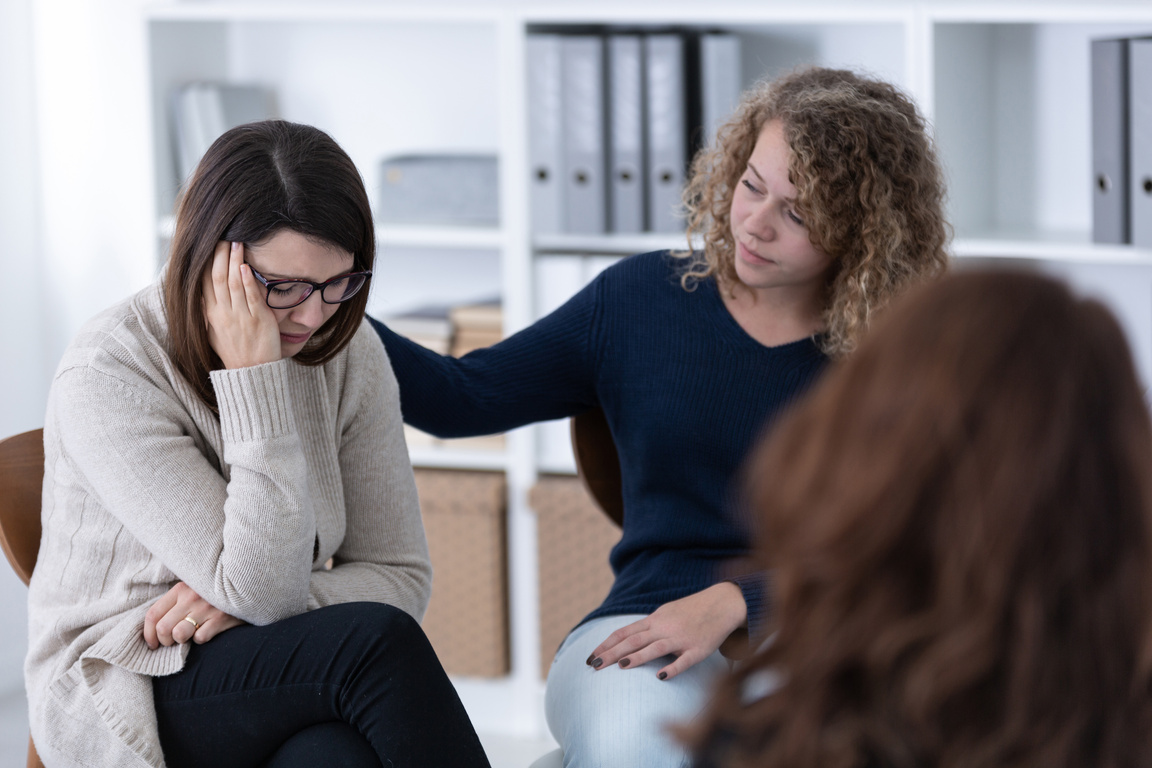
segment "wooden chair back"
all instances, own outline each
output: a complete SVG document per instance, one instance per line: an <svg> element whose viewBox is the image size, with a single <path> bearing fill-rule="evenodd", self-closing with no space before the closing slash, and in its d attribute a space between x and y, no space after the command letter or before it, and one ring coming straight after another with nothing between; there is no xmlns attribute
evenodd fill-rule
<svg viewBox="0 0 1152 768"><path fill-rule="evenodd" d="M579 478L590 495L602 511L618 526L622 527L624 514L621 473L618 453L610 429L603 411L597 407L571 418L571 439Z"/></svg>
<svg viewBox="0 0 1152 768"><path fill-rule="evenodd" d="M8 561L19 578L28 585L36 563L40 544L42 491L44 468L43 429L36 429L0 440L0 544ZM30 735L26 768L44 768Z"/></svg>
<svg viewBox="0 0 1152 768"><path fill-rule="evenodd" d="M41 500L44 468L43 429L36 429L0 440L0 546L16 574L24 583L28 584L37 559L41 532Z"/></svg>

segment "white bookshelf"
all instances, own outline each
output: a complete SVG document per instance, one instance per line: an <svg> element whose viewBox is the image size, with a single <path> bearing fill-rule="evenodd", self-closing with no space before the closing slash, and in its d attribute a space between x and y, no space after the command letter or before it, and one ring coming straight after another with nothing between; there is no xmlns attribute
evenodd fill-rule
<svg viewBox="0 0 1152 768"><path fill-rule="evenodd" d="M972 264L1026 265L1060 274L1112 304L1128 331L1145 379L1152 381L1152 251L1091 244L1088 40L1099 35L1152 33L1152 4L1145 2L831 2L792 3L751 0L712 3L635 0L557 4L539 0L495 2L229 2L202 0L144 5L154 211L159 243L154 259L160 260L176 189L166 112L167 91L187 79L219 79L262 83L275 89L284 118L317 125L332 134L357 162L375 203L378 165L385 156L418 151L495 153L500 159L501 223L492 229L381 226L373 306L384 310L498 292L503 298L507 333L532 321L536 260L569 253L608 255L685 246L682 235L535 236L529 231L524 46L529 29L555 25L684 25L731 31L741 36L744 85L803 63L851 67L889 79L909 91L932 123L949 179L954 254ZM538 672L535 523L525 497L540 470L571 470L571 462L554 458L542 463L535 429L510 432L504 452L412 449L412 459L418 466L506 471L508 478L512 672L505 680L458 680L465 703L480 728L535 736L546 732Z"/></svg>

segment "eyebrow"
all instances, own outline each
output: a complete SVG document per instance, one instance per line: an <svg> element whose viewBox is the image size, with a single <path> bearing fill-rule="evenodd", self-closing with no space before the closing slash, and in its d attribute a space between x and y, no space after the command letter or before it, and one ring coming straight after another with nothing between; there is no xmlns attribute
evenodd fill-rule
<svg viewBox="0 0 1152 768"><path fill-rule="evenodd" d="M255 271L260 273L264 277L269 280L307 280L311 282L310 278L305 278L297 276L290 276L277 273L273 273L263 270L256 269L250 262L245 262ZM351 268L347 270L339 272L324 279L315 281L316 282L325 282L341 275L348 274L357 271L355 262L354 260Z"/></svg>
<svg viewBox="0 0 1152 768"><path fill-rule="evenodd" d="M767 183L761 175L749 161L746 164L747 169L751 171L760 181L762 183L766 185ZM784 198L787 203L796 204L796 197L792 197ZM791 178L789 178L789 183L792 183Z"/></svg>

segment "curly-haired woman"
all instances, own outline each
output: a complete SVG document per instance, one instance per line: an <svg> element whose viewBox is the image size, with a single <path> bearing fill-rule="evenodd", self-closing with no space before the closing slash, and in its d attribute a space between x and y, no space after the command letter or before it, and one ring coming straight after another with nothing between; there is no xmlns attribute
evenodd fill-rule
<svg viewBox="0 0 1152 768"><path fill-rule="evenodd" d="M602 407L620 454L625 512L622 538L609 557L616 577L609 595L564 641L549 673L546 705L550 728L565 752L565 765L680 765L685 753L664 731L664 723L698 713L713 679L728 667L717 649L732 632L747 625L755 632L765 613L760 578L732 570L749 553L749 534L730 501L731 482L747 451L779 411L815 380L828 359L850 351L872 314L899 290L946 267L942 177L922 118L897 88L843 71L809 69L769 82L749 92L710 150L697 157L685 195L690 233L704 239L702 252L639 254L613 265L556 312L495 346L455 359L434 354L376 324L399 380L404 418L418 428L445 437L492 433Z"/></svg>
<svg viewBox="0 0 1152 768"><path fill-rule="evenodd" d="M958 273L897 302L859 348L785 417L748 464L751 504L761 525L759 554L775 576L774 642L725 680L716 703L697 726L698 765L711 768L865 766L873 768L1149 766L1152 762L1152 662L1148 653L1152 627L1152 426L1129 349L1115 318L1096 301L1079 299L1050 277L1010 273ZM780 686L763 697L767 675Z"/></svg>

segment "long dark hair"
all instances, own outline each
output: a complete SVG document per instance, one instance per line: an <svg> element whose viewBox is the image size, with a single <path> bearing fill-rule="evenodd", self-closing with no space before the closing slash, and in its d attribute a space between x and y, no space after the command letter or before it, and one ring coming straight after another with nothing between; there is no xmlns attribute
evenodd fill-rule
<svg viewBox="0 0 1152 768"><path fill-rule="evenodd" d="M274 120L243 125L223 133L205 153L181 198L163 289L173 361L202 400L215 410L216 404L208 373L224 366L210 346L201 298L203 273L210 268L216 244L221 240L257 243L286 228L353 254L355 271L372 269L375 256L375 238L370 206L361 176L351 159L325 132L310 126ZM320 365L339 353L352 337L362 321L369 293L365 290L344 304L292 360L307 365Z"/></svg>
<svg viewBox="0 0 1152 768"><path fill-rule="evenodd" d="M1057 768L1152 765L1152 699L1149 633L1152 602L1152 427L1127 343L1114 317L1097 301L1080 299L1055 280L1025 273L957 273L897 301L858 348L783 420L748 465L751 503L761 524L759 555L774 574L777 635L771 645L725 682L696 739L703 765L816 767L881 766L896 768L1038 766ZM770 670L781 683L774 693L749 702L749 686Z"/></svg>

